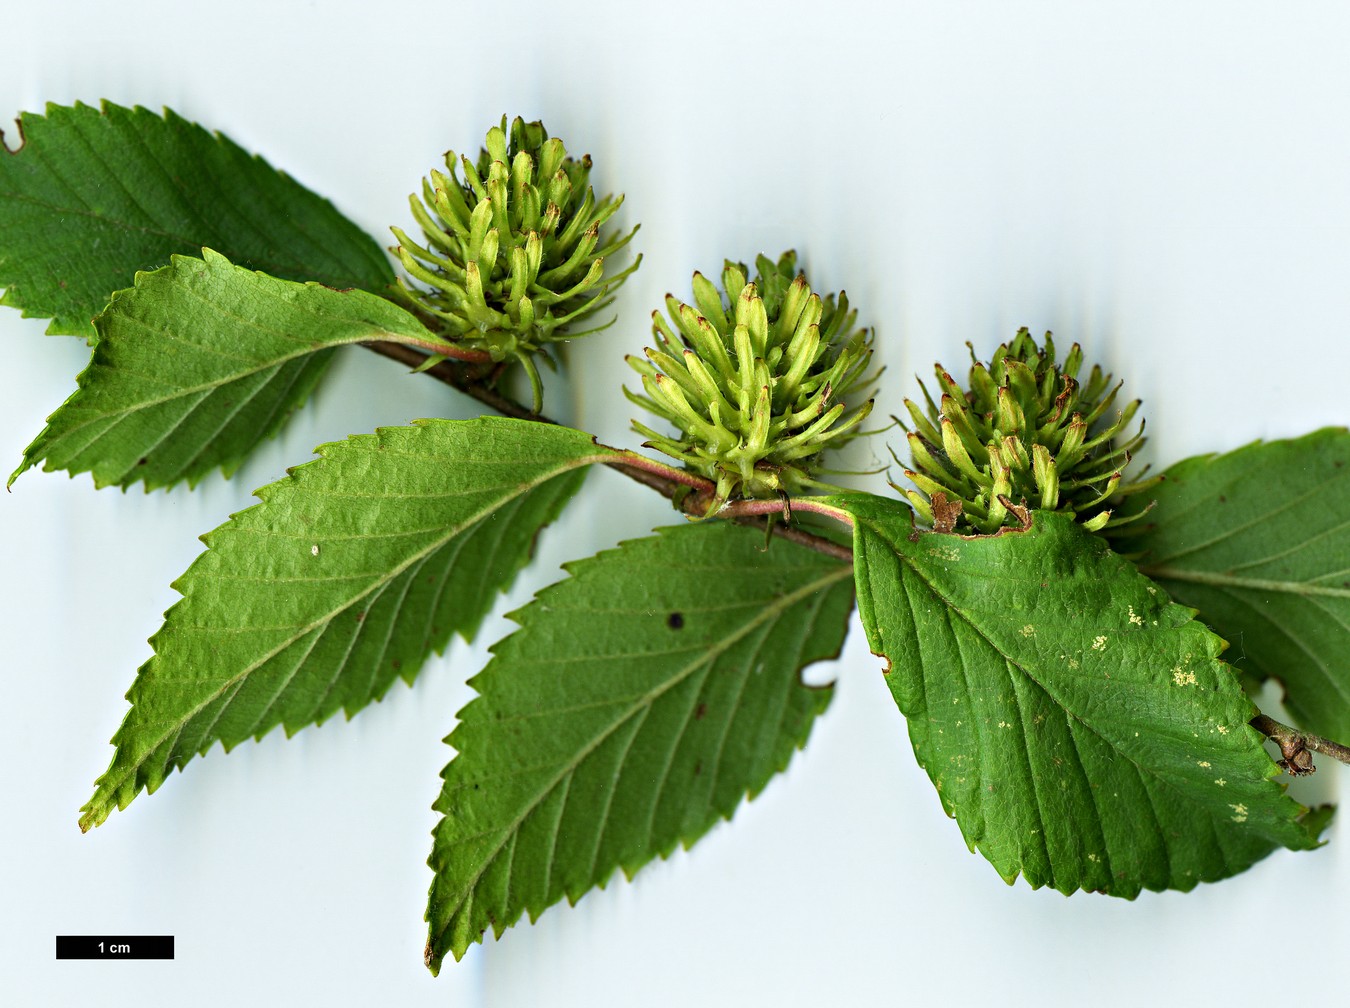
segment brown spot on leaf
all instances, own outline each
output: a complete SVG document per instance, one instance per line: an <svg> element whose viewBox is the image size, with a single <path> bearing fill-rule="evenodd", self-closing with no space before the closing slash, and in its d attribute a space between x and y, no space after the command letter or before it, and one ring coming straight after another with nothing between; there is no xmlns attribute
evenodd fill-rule
<svg viewBox="0 0 1350 1008"><path fill-rule="evenodd" d="M695 711L695 716L696 720L701 720L707 713L707 703L699 703Z"/></svg>
<svg viewBox="0 0 1350 1008"><path fill-rule="evenodd" d="M998 499L1019 522L1021 527L1019 531L1025 531L1030 529L1032 525L1032 517L1029 509L1024 504L1014 504L1010 499L1003 495L999 495Z"/></svg>
<svg viewBox="0 0 1350 1008"><path fill-rule="evenodd" d="M9 154L17 154L22 150L26 142L23 125L21 119L15 119L14 122L17 128L18 138L18 145L11 148L8 144L4 130L0 130L0 149Z"/></svg>
<svg viewBox="0 0 1350 1008"><path fill-rule="evenodd" d="M939 491L933 494L931 498L931 507L934 517L934 524L933 531L940 533L949 533L953 531L962 513L963 505L960 500L951 500L943 493Z"/></svg>

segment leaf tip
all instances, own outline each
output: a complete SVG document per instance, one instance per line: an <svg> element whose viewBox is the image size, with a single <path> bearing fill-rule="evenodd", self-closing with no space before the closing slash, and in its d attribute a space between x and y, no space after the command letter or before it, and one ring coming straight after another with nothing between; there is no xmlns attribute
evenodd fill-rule
<svg viewBox="0 0 1350 1008"><path fill-rule="evenodd" d="M95 805L92 798L89 803L82 807L78 825L82 834L86 834L92 829L102 824L108 818L106 809L100 813L100 807Z"/></svg>
<svg viewBox="0 0 1350 1008"><path fill-rule="evenodd" d="M1311 842L1311 846L1324 846L1328 841L1322 837L1334 820L1337 809L1335 805L1323 804L1309 808L1299 816L1298 821L1306 832Z"/></svg>

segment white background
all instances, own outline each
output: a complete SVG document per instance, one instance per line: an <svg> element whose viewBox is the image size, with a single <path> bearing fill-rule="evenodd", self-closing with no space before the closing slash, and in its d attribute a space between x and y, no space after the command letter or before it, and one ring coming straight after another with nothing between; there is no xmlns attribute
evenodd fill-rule
<svg viewBox="0 0 1350 1008"><path fill-rule="evenodd" d="M386 241L388 224L409 225L406 196L447 147L472 151L503 112L541 119L575 151L593 154L597 187L624 192L646 262L621 293L618 325L574 349L585 393L549 390L552 411L614 444L636 446L618 387L664 291L686 292L691 271L795 246L818 289L848 288L889 364L879 415L895 411L938 356L959 367L969 339L985 354L1022 324L1081 342L1145 400L1155 463L1345 422L1350 360L1350 19L1340 4L1152 3L483 4L329 3L1 3L0 118L76 99L171 107L266 155ZM0 501L0 770L0 1000L7 1004L672 1005L923 1003L1256 1003L1287 986L1335 998L1343 989L1350 851L1343 822L1320 852L1275 855L1242 877L1189 894L1146 894L1133 903L1005 886L942 814L857 625L837 666L838 698L786 775L693 849L516 929L431 978L421 964L431 805L448 751L441 743L485 653L462 644L356 719L207 755L86 837L74 825L126 706L122 698L198 539L320 442L423 416L468 416L465 400L372 354L349 353L314 402L230 482L212 479L194 493L94 492L89 478L29 472ZM0 468L7 470L73 386L87 349L8 309L0 315ZM543 537L538 562L483 628L485 645L509 628L500 615L555 578L558 564L673 520L653 494L601 471L565 520ZM174 962L55 962L54 934L174 933ZM1325 769L1316 796L1345 796L1345 775Z"/></svg>

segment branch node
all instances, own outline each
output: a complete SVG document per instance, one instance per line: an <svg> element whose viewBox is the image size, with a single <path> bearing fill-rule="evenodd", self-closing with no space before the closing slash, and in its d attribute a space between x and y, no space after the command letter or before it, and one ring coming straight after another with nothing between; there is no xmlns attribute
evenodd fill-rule
<svg viewBox="0 0 1350 1008"><path fill-rule="evenodd" d="M1250 725L1278 745L1283 758L1277 761L1278 765L1292 776L1306 776L1315 772L1312 756L1312 752L1319 752L1332 757L1344 763L1350 764L1350 747L1296 729L1278 722L1266 715L1259 714L1250 721Z"/></svg>

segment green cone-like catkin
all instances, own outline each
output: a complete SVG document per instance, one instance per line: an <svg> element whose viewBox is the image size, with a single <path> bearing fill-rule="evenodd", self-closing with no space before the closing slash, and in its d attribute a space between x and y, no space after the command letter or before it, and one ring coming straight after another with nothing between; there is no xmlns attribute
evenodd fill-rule
<svg viewBox="0 0 1350 1008"><path fill-rule="evenodd" d="M538 399L539 387L533 354L546 353L548 344L587 334L576 330L583 319L610 304L613 292L639 264L641 256L621 271L604 276L605 261L629 242L637 228L623 235L605 235L605 225L622 204L622 196L597 199L587 183L591 160L569 158L560 139L550 139L542 124L515 119L508 130L506 117L488 133L476 165L466 156L446 155L447 174L433 170L423 182L421 198L410 196L411 210L425 237L425 246L413 241L401 228L391 228L399 244L393 249L411 279L398 281L403 300L421 312L439 334L466 349L484 352L494 361L518 360L527 368Z"/></svg>
<svg viewBox="0 0 1350 1008"><path fill-rule="evenodd" d="M1076 378L1082 363L1082 349L1074 343L1062 364L1057 363L1053 338L1046 332L1043 349L1024 327L1011 342L998 348L987 367L972 356L968 390L963 390L941 365L935 367L941 402L936 404L924 387L925 407L904 400L914 427L906 427L913 468L904 472L918 490L903 490L922 519L940 531L961 530L986 534L1025 522L1028 508L1070 513L1094 532L1113 523L1112 510L1125 495L1151 487L1156 479L1123 483L1124 471L1143 442L1143 422L1131 437L1124 434L1140 404L1136 399L1117 412L1112 410L1120 385L1095 365L1083 384Z"/></svg>
<svg viewBox="0 0 1350 1008"><path fill-rule="evenodd" d="M852 328L857 314L849 310L845 294L820 298L795 268L795 253L787 252L777 263L760 255L755 282L748 282L746 265L726 261L721 289L699 273L694 273L692 306L667 295L668 325L659 312L653 312L655 347L646 349L646 360L630 356L628 362L642 377L643 395L624 390L630 400L673 424L679 432L671 437L634 420L634 429L649 439L647 445L684 463L688 469L716 482L715 509L731 499L772 497L818 487L824 449L850 440L872 408L869 389L876 377L866 374L872 351L870 331Z"/></svg>

